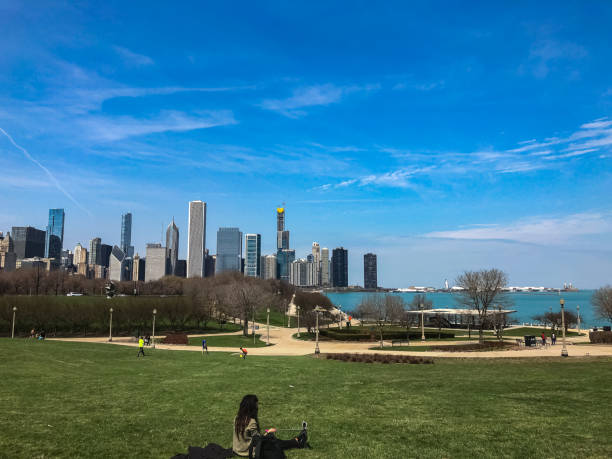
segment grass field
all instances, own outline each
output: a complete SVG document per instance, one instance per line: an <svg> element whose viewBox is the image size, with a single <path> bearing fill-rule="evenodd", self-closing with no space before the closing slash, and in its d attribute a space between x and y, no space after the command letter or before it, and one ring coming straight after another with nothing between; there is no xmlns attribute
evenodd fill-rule
<svg viewBox="0 0 612 459"><path fill-rule="evenodd" d="M261 339L261 334L256 334L256 341L254 345L253 340L253 336L251 333L247 338L242 335L237 335L205 336L208 347L225 347L234 348L238 352L240 346L247 348L258 347L266 347L266 342ZM203 337L189 337L189 345L197 346L201 346Z"/></svg>
<svg viewBox="0 0 612 459"><path fill-rule="evenodd" d="M612 418L607 411L612 401L609 383L612 377L612 358L574 359L437 359L434 365L393 365L350 363L307 357L249 357L245 361L228 353L213 353L203 358L200 353L156 350L145 358L136 359L136 349L111 345L0 339L0 368L3 374L0 389L0 456L14 458L51 457L137 457L168 458L192 445L202 445L212 441L227 446L231 445L232 422L242 395L253 392L259 396L261 427L298 427L302 419L309 421L312 450L290 451L289 458L528 457L612 457ZM279 432L286 438L290 432Z"/></svg>

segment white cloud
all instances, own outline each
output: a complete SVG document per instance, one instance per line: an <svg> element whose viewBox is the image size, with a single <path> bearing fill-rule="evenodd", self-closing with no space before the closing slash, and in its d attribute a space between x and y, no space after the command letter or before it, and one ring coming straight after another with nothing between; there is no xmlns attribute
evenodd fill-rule
<svg viewBox="0 0 612 459"><path fill-rule="evenodd" d="M432 238L474 240L502 240L546 245L565 244L578 237L609 233L612 229L612 215L594 212L587 212L558 217L534 217L520 220L503 225L497 224L474 225L468 228L455 230L430 232L422 236Z"/></svg>
<svg viewBox="0 0 612 459"><path fill-rule="evenodd" d="M331 84L326 84L322 85L310 86L296 89L290 97L283 99L266 99L259 105L264 109L278 112L288 117L293 118L304 116L307 112L301 109L308 107L319 106L326 106L340 101L345 95L356 92L370 91L378 89L379 85L353 86L338 86Z"/></svg>
<svg viewBox="0 0 612 459"><path fill-rule="evenodd" d="M163 111L159 116L146 119L139 119L127 116L113 117L93 116L87 118L80 122L81 126L92 140L114 141L130 137L170 131L177 132L194 130L226 125L236 124L233 114L229 109L219 111L204 111L196 114L192 114L176 111Z"/></svg>
<svg viewBox="0 0 612 459"><path fill-rule="evenodd" d="M126 65L133 66L146 66L153 65L154 63L153 59L145 55L139 54L132 51L124 47L114 46L113 48L123 61Z"/></svg>

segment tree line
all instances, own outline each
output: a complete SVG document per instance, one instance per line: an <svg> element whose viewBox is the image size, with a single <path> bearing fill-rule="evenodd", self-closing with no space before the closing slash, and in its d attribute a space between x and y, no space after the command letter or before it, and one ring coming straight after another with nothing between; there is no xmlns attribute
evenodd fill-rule
<svg viewBox="0 0 612 459"><path fill-rule="evenodd" d="M110 308L113 308L113 332L120 334L135 334L151 328L153 317L152 311L156 308L156 328L161 331L205 330L211 321L222 324L228 322L241 324L244 334L248 335L249 323L255 314L269 308L274 311L285 312L293 296L295 304L300 306L302 324L308 328L314 327L315 315L312 311L317 305L329 311L334 306L327 297L319 293L304 292L285 282L246 277L239 273L227 273L208 278L181 278L169 276L153 282L144 283L124 282L115 283L117 296L109 299L102 295L106 281L99 279L87 279L82 276L62 276L59 271L47 273L32 269L0 274L0 329L5 333L9 332L12 324L13 307L17 307L16 333L27 333L32 329L61 334L100 334L108 331L110 319ZM65 296L69 292L82 293L86 296ZM38 295L28 293L37 284Z"/></svg>

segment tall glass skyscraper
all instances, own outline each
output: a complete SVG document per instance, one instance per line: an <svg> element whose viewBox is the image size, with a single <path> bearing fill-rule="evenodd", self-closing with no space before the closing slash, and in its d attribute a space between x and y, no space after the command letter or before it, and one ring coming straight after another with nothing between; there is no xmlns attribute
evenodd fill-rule
<svg viewBox="0 0 612 459"><path fill-rule="evenodd" d="M177 276L178 249L179 251L179 230L175 223L173 217L172 223L168 227L166 233L166 247L168 251L168 255L170 262L170 274Z"/></svg>
<svg viewBox="0 0 612 459"><path fill-rule="evenodd" d="M261 273L261 234L246 234L245 239L245 276L254 277L260 277Z"/></svg>
<svg viewBox="0 0 612 459"><path fill-rule="evenodd" d="M348 287L348 251L342 247L340 247L332 250L332 285L335 287Z"/></svg>
<svg viewBox="0 0 612 459"><path fill-rule="evenodd" d="M46 233L45 248L45 258L53 258L60 259L63 246L64 226L64 222L65 216L64 209L49 209L49 220Z"/></svg>
<svg viewBox="0 0 612 459"><path fill-rule="evenodd" d="M219 228L217 235L217 250L215 270L216 274L228 271L235 271L240 272L242 267L242 234L238 228Z"/></svg>
<svg viewBox="0 0 612 459"><path fill-rule="evenodd" d="M372 253L368 253L364 255L364 288L369 289L377 289L377 256Z"/></svg>
<svg viewBox="0 0 612 459"><path fill-rule="evenodd" d="M121 224L121 243L120 247L126 257L130 257L133 256L133 246L131 246L132 219L132 213L127 213L122 215Z"/></svg>
<svg viewBox="0 0 612 459"><path fill-rule="evenodd" d="M89 258L89 265L101 265L101 238L97 237L98 238L94 238L90 241Z"/></svg>

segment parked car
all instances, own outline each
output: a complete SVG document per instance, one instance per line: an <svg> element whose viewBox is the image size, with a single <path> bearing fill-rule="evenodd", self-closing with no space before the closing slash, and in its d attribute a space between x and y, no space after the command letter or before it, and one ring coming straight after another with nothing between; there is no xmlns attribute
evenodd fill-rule
<svg viewBox="0 0 612 459"><path fill-rule="evenodd" d="M82 293L74 292L70 292L65 296L83 296L83 294Z"/></svg>

